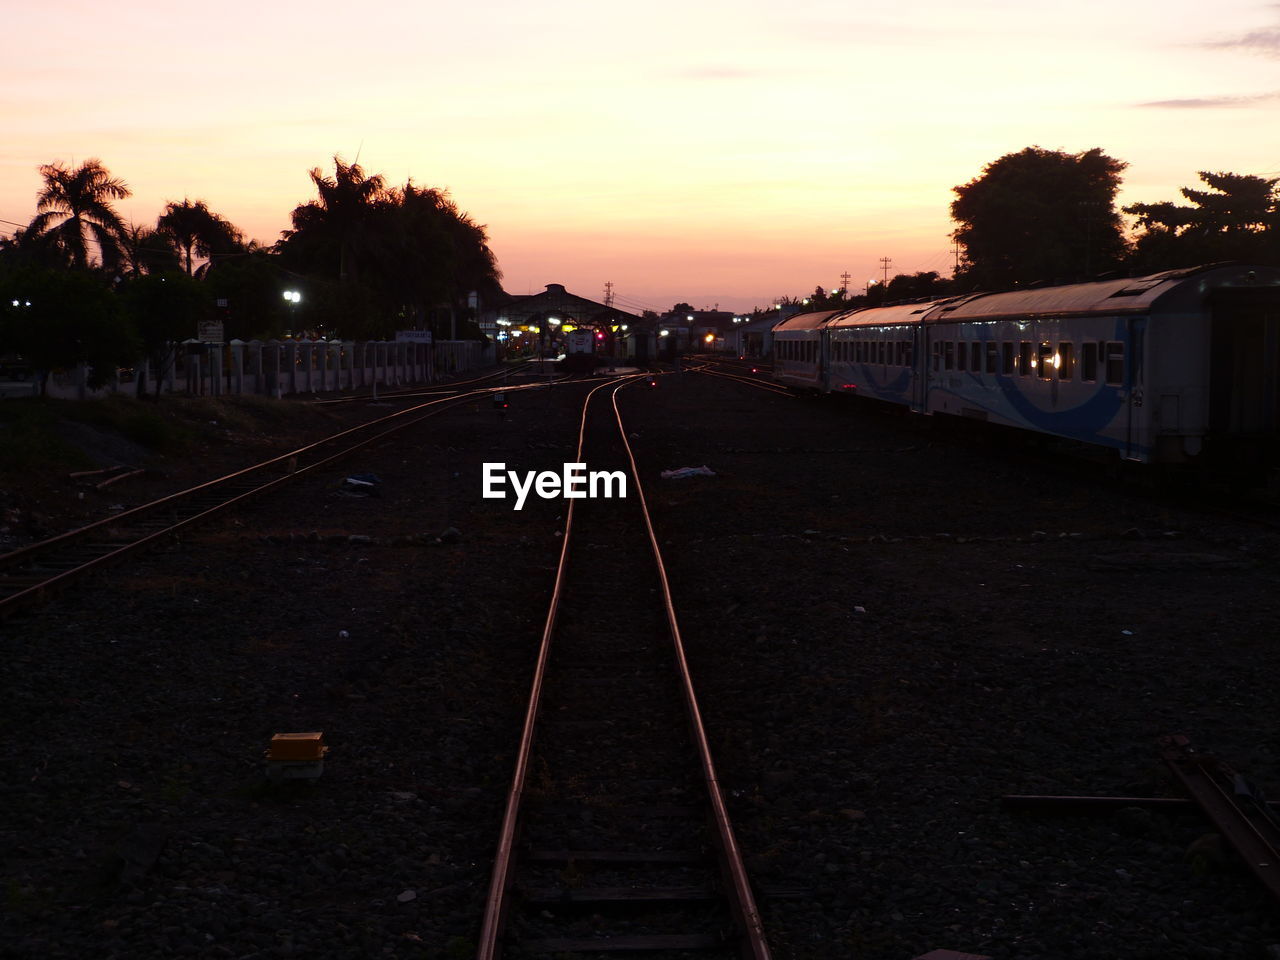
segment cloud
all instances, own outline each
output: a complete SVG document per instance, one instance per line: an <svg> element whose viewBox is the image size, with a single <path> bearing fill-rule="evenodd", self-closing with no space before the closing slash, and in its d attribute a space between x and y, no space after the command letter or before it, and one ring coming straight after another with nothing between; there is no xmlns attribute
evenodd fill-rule
<svg viewBox="0 0 1280 960"><path fill-rule="evenodd" d="M1280 100L1280 91L1262 94L1176 99L1147 102L1137 105L1143 107L1182 109L1241 108Z"/></svg>
<svg viewBox="0 0 1280 960"><path fill-rule="evenodd" d="M1238 49L1256 53L1271 58L1280 58L1280 28L1265 28L1248 32L1242 36L1236 38L1206 42L1204 46L1215 49Z"/></svg>

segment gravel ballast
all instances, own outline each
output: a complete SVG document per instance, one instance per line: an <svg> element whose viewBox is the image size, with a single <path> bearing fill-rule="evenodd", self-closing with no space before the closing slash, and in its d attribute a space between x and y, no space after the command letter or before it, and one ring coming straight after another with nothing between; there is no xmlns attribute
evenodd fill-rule
<svg viewBox="0 0 1280 960"><path fill-rule="evenodd" d="M684 373L619 395L660 534L711 741L777 958L908 958L942 947L1006 958L1275 957L1280 938L1275 906L1251 877L1215 849L1205 820L1132 808L1091 818L1008 812L1001 794L1180 795L1157 757L1156 738L1179 731L1279 794L1275 640L1278 538L1267 528L1178 506L1116 486L1094 469L994 443L990 437L848 404L782 398L706 375ZM470 405L113 570L36 612L1 624L0 712L5 903L0 955L17 957L470 957L559 542L564 501L482 499L482 463L556 472L571 458L580 387L512 393L505 417L483 402ZM273 733L323 730L331 752L319 780L275 787L265 782L263 754ZM345 474L377 474L377 496L350 496ZM705 464L715 475L661 481L659 471Z"/></svg>

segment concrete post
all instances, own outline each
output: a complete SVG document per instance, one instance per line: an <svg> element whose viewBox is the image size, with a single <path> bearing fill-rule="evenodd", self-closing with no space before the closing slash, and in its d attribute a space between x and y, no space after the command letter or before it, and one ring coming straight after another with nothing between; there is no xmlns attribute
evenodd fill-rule
<svg viewBox="0 0 1280 960"><path fill-rule="evenodd" d="M234 395L239 396L243 394L245 342L234 338L229 345L231 360L231 371L232 381L231 390Z"/></svg>

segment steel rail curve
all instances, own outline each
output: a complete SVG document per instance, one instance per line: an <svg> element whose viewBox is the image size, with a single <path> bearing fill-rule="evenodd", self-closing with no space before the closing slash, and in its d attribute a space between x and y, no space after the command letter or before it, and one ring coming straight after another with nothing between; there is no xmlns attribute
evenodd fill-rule
<svg viewBox="0 0 1280 960"><path fill-rule="evenodd" d="M209 481L166 496L0 556L0 572L34 563L40 567L40 559L63 549L70 549L96 533L102 533L164 510L196 503L196 511L126 542L115 541L91 546L95 554L64 561L58 572L28 574L24 577L0 574L0 588L15 587L15 591L0 597L0 618L11 613L20 606L40 599L53 589L243 501L273 489L354 452L374 442L478 396L497 392L493 387L430 401L344 430L294 450ZM282 464L357 433L369 430L392 421L399 421L340 450L247 489L236 487L250 476L274 465ZM221 490L232 494L206 506L199 500ZM503 388L508 392L544 386L532 384Z"/></svg>

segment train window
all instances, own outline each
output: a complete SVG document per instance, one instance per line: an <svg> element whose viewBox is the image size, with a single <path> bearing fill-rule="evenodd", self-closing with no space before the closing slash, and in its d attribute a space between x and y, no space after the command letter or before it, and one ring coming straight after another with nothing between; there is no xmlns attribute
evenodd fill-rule
<svg viewBox="0 0 1280 960"><path fill-rule="evenodd" d="M970 368L973 372L978 373L982 372L982 361L983 345L976 341L971 344L971 359Z"/></svg>
<svg viewBox="0 0 1280 960"><path fill-rule="evenodd" d="M954 369L954 363L955 345L953 341L946 341L943 345L943 366L944 370L950 370Z"/></svg>
<svg viewBox="0 0 1280 960"><path fill-rule="evenodd" d="M986 359L985 372L992 375L996 374L999 366L999 345L993 341L986 342Z"/></svg>
<svg viewBox="0 0 1280 960"><path fill-rule="evenodd" d="M1055 358L1052 343L1043 340L1039 345L1037 355L1037 374L1040 379L1052 379L1055 367Z"/></svg>
<svg viewBox="0 0 1280 960"><path fill-rule="evenodd" d="M913 344L907 340L904 344L904 365L909 367L913 365Z"/></svg>
<svg viewBox="0 0 1280 960"><path fill-rule="evenodd" d="M1018 374L1021 376L1027 376L1031 374L1032 344L1026 341L1019 342L1018 365Z"/></svg>
<svg viewBox="0 0 1280 960"><path fill-rule="evenodd" d="M907 344L903 341L896 341L896 362L898 366L903 366L907 365Z"/></svg>
<svg viewBox="0 0 1280 960"><path fill-rule="evenodd" d="M1012 342L1007 341L1002 343L1001 347L1002 351L1002 373L1007 376L1013 375L1015 367L1014 357L1015 356Z"/></svg>
<svg viewBox="0 0 1280 960"><path fill-rule="evenodd" d="M1081 363L1081 380L1087 382L1096 382L1097 378L1098 356L1098 346L1096 342L1089 341L1082 344Z"/></svg>
<svg viewBox="0 0 1280 960"><path fill-rule="evenodd" d="M968 349L966 344L962 340L958 345L956 361L956 368L962 372L967 369L967 361Z"/></svg>
<svg viewBox="0 0 1280 960"><path fill-rule="evenodd" d="M877 344L877 351L878 363L883 364L887 363L886 350L887 345L886 341L880 340Z"/></svg>
<svg viewBox="0 0 1280 960"><path fill-rule="evenodd" d="M1122 384L1124 379L1124 344L1120 342L1106 342L1106 360L1105 371L1107 384L1116 385Z"/></svg>
<svg viewBox="0 0 1280 960"><path fill-rule="evenodd" d="M1061 342L1058 346L1058 355L1059 359L1058 378L1061 381L1073 380L1075 363L1073 344L1069 342Z"/></svg>

